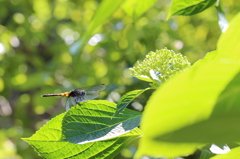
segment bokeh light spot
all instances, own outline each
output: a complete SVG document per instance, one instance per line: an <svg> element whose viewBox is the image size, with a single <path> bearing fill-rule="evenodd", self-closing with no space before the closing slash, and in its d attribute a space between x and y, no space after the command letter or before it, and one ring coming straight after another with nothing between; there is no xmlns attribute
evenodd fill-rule
<svg viewBox="0 0 240 159"><path fill-rule="evenodd" d="M75 40L79 39L80 35L78 32L74 31L73 34L74 40Z"/></svg>
<svg viewBox="0 0 240 159"><path fill-rule="evenodd" d="M126 158L131 158L133 155L134 154L130 151L131 150L126 148L121 151L122 156L124 156Z"/></svg>
<svg viewBox="0 0 240 159"><path fill-rule="evenodd" d="M43 25L41 21L37 19L33 21L32 26L33 28L37 30L41 30L43 27Z"/></svg>
<svg viewBox="0 0 240 159"><path fill-rule="evenodd" d="M135 110L142 111L143 110L143 106L138 102L134 102L131 104L132 106Z"/></svg>
<svg viewBox="0 0 240 159"><path fill-rule="evenodd" d="M73 35L67 35L64 39L65 43L68 45L69 45L73 44L74 40L74 39Z"/></svg>
<svg viewBox="0 0 240 159"><path fill-rule="evenodd" d="M129 69L124 69L123 74L124 77L127 78L131 78L132 77L131 72Z"/></svg>
<svg viewBox="0 0 240 159"><path fill-rule="evenodd" d="M106 99L112 102L116 102L119 101L120 97L121 97L119 93L115 91L111 92L108 96L108 99Z"/></svg>
<svg viewBox="0 0 240 159"><path fill-rule="evenodd" d="M48 85L53 85L54 83L54 82L53 78L49 77L45 77L44 79L44 83Z"/></svg>
<svg viewBox="0 0 240 159"><path fill-rule="evenodd" d="M120 43L118 43L120 48L122 49L126 49L128 46L128 41L124 38L123 38L118 42Z"/></svg>
<svg viewBox="0 0 240 159"><path fill-rule="evenodd" d="M55 9L54 10L54 16L58 19L64 19L65 18L67 14L67 10L65 9L67 9L65 5L57 5Z"/></svg>
<svg viewBox="0 0 240 159"><path fill-rule="evenodd" d="M33 3L33 8L37 16L38 17L42 20L41 21L45 22L49 20L51 16L51 11L52 13L50 6L49 2L50 4L50 2L46 0L34 0Z"/></svg>
<svg viewBox="0 0 240 159"><path fill-rule="evenodd" d="M42 106L36 106L34 109L35 113L41 115L39 114L43 114L45 112L45 108Z"/></svg>
<svg viewBox="0 0 240 159"><path fill-rule="evenodd" d="M2 78L0 78L0 92L2 92L4 88L4 82Z"/></svg>
<svg viewBox="0 0 240 159"><path fill-rule="evenodd" d="M37 30L41 30L43 28L43 24L42 23L37 17L32 15L32 16L29 17L28 20L31 24L33 28L33 29Z"/></svg>
<svg viewBox="0 0 240 159"><path fill-rule="evenodd" d="M121 53L117 52L112 52L110 55L111 59L114 61L116 61L120 59L121 57Z"/></svg>
<svg viewBox="0 0 240 159"><path fill-rule="evenodd" d="M71 12L71 16L70 16L73 21L78 22L81 20L81 14L80 10L74 10Z"/></svg>
<svg viewBox="0 0 240 159"><path fill-rule="evenodd" d="M69 28L67 28L63 30L61 29L63 31L60 31L60 35L67 45L69 45L74 44L72 43L80 37L80 34L78 32L74 31Z"/></svg>
<svg viewBox="0 0 240 159"><path fill-rule="evenodd" d="M13 141L7 140L3 143L4 150L5 149L11 152L15 152L16 150L15 144L13 143L11 142Z"/></svg>
<svg viewBox="0 0 240 159"><path fill-rule="evenodd" d="M184 44L182 41L178 40L174 43L175 48L179 50L181 50L183 48Z"/></svg>
<svg viewBox="0 0 240 159"><path fill-rule="evenodd" d="M121 30L125 27L124 26L123 22L119 22L115 24L115 29L117 30Z"/></svg>
<svg viewBox="0 0 240 159"><path fill-rule="evenodd" d="M6 50L5 49L4 45L1 43L0 44L0 54L4 54Z"/></svg>
<svg viewBox="0 0 240 159"><path fill-rule="evenodd" d="M24 74L18 74L18 75L12 78L12 84L16 85L20 85L25 83L27 80L27 76Z"/></svg>
<svg viewBox="0 0 240 159"><path fill-rule="evenodd" d="M96 62L94 63L95 73L96 77L100 78L105 76L108 70L108 69L105 64L104 64L101 62Z"/></svg>
<svg viewBox="0 0 240 159"><path fill-rule="evenodd" d="M21 66L20 64L18 68L19 72L24 73L28 72L27 71L27 65L23 64L21 64Z"/></svg>
<svg viewBox="0 0 240 159"><path fill-rule="evenodd" d="M23 14L19 13L15 13L13 16L14 21L19 24L22 24L25 20L25 18Z"/></svg>
<svg viewBox="0 0 240 159"><path fill-rule="evenodd" d="M8 101L5 97L1 96L0 97L0 115L3 116L8 116L12 114L12 109Z"/></svg>
<svg viewBox="0 0 240 159"><path fill-rule="evenodd" d="M94 34L96 35L92 36L88 42L89 45L94 46L98 44L98 43L104 39L103 35L101 34Z"/></svg>
<svg viewBox="0 0 240 159"><path fill-rule="evenodd" d="M143 18L140 18L136 24L136 29L141 29L141 28L149 23L149 20L145 17L141 17Z"/></svg>
<svg viewBox="0 0 240 159"><path fill-rule="evenodd" d="M20 101L23 103L29 103L30 100L30 96L27 94L22 94L20 97Z"/></svg>
<svg viewBox="0 0 240 159"><path fill-rule="evenodd" d="M65 29L61 32L61 36L63 39L67 36L72 34L73 31L71 29L67 28Z"/></svg>
<svg viewBox="0 0 240 159"><path fill-rule="evenodd" d="M20 44L20 42L18 38L14 36L10 39L10 44L14 47L18 47Z"/></svg>
<svg viewBox="0 0 240 159"><path fill-rule="evenodd" d="M63 53L61 57L62 57L62 59L63 63L64 63L68 64L72 62L72 58L69 53Z"/></svg>

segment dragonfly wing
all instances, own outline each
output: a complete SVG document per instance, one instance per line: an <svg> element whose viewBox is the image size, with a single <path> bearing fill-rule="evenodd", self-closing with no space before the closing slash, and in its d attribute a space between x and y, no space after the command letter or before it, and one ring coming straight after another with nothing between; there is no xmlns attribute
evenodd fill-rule
<svg viewBox="0 0 240 159"><path fill-rule="evenodd" d="M98 85L87 87L78 88L77 90L81 91L85 90L83 91L100 91L106 88L106 85L104 84L100 84L102 85Z"/></svg>
<svg viewBox="0 0 240 159"><path fill-rule="evenodd" d="M73 106L77 105L78 102L76 101L74 97L70 97L67 99L66 106L66 111L67 111Z"/></svg>
<svg viewBox="0 0 240 159"><path fill-rule="evenodd" d="M99 93L98 91L87 91L85 95L80 95L75 97L76 101L77 102L81 102L93 99L97 97L98 97Z"/></svg>
<svg viewBox="0 0 240 159"><path fill-rule="evenodd" d="M70 99L68 97L66 103L65 109L66 107L66 111L68 111L70 108Z"/></svg>
<svg viewBox="0 0 240 159"><path fill-rule="evenodd" d="M73 106L77 105L78 103L74 97L70 97L71 102Z"/></svg>

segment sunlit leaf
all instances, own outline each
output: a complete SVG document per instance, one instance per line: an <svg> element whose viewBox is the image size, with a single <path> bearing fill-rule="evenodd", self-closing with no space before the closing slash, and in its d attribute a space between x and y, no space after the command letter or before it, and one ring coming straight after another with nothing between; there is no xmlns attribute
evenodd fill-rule
<svg viewBox="0 0 240 159"><path fill-rule="evenodd" d="M187 1L177 0L173 0L172 3L170 11L167 18L168 19L173 15L191 15L199 13L203 11L208 8L216 2L216 0L195 0Z"/></svg>
<svg viewBox="0 0 240 159"><path fill-rule="evenodd" d="M130 110L128 109L124 111L124 113L118 115L112 118L113 113L116 111L116 104L106 101L89 101L79 105L68 111L63 120L63 139L70 142L75 143L81 144L98 141L109 139L125 134L129 132L140 125L141 113L136 111Z"/></svg>
<svg viewBox="0 0 240 159"><path fill-rule="evenodd" d="M207 143L217 143L240 142L239 138L240 128L238 124L240 120L239 102L240 96L240 73L240 56L239 52L240 48L240 33L239 29L240 21L240 14L238 14L230 24L229 28L221 37L218 43L217 55L209 57L196 64L190 69L185 72L179 74L161 86L151 97L145 109L141 127L144 133L144 137L140 140L140 147L138 155L158 156L173 157L182 156L193 153L194 151Z"/></svg>
<svg viewBox="0 0 240 159"><path fill-rule="evenodd" d="M76 106L79 108L73 108L68 112L62 114L54 118L45 125L31 137L23 139L33 146L40 156L44 158L105 158L112 158L122 150L128 143L142 135L142 132L138 128L134 128L133 130L126 132L122 135L113 138L95 142L86 142L91 138L86 138L85 144L76 144L62 139L63 132L62 128L62 124L68 122L72 115L72 119L78 120L79 113L77 117L70 113L77 112L81 112L80 106ZM89 101L89 103L85 101L86 105L82 103L81 107L83 107L83 112L87 113L86 111L87 107L89 107L89 111L88 113L92 113L94 109L95 116L99 116L99 123L103 122L106 118L110 118L112 116L107 116L100 118L101 115L103 115L104 109L107 107L111 107L111 108L105 111L107 115L110 109L111 114L115 110L111 106L115 106L109 102L97 101L99 102L93 101ZM90 126L95 124L87 123L90 125L85 128L89 130L95 128L99 128L95 122L96 127ZM133 111L126 111L125 117L132 115ZM82 118L86 119L87 114L83 114ZM82 124L77 122L76 122L74 127L78 127L78 124ZM100 104L98 108L97 107L96 103ZM121 118L120 117L124 118L124 115L117 117ZM108 105L105 107L100 105ZM115 121L119 121L119 119L115 119ZM91 117L93 120L94 122L94 117ZM128 124L126 121L124 124ZM105 123L106 126L109 123ZM63 129L66 131L66 128ZM99 112L97 112L97 108ZM95 105L96 107L92 106ZM90 123L90 117L89 120ZM131 123L134 124L134 122ZM64 126L67 127L67 125ZM117 131L114 132L117 133ZM66 136L66 134L63 135Z"/></svg>

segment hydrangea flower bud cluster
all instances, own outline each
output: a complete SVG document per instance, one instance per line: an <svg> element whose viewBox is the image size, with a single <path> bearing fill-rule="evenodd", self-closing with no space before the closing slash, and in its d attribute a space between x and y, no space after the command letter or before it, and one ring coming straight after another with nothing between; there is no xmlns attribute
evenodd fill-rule
<svg viewBox="0 0 240 159"><path fill-rule="evenodd" d="M133 68L130 68L132 75L141 80L152 82L151 86L153 87L157 87L163 82L164 82L178 72L180 72L190 67L191 65L189 61L188 61L186 57L179 53L175 53L174 51L163 48L165 49L158 50L155 52L150 52L147 54L145 59L141 62L137 61L137 62Z"/></svg>

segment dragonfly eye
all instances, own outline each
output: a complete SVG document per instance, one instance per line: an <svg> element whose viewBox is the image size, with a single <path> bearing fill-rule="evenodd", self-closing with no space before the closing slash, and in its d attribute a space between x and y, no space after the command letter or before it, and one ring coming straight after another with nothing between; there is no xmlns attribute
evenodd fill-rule
<svg viewBox="0 0 240 159"><path fill-rule="evenodd" d="M73 90L72 92L71 90L70 96L75 97L76 96L80 96L78 95L82 96L86 94L86 92L85 91Z"/></svg>

